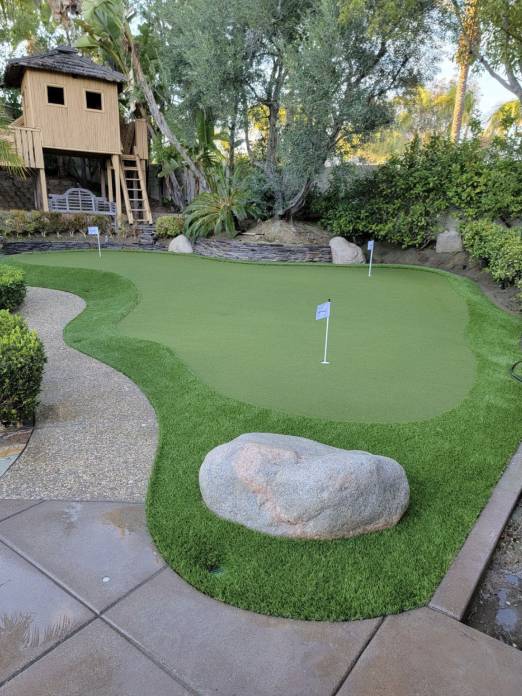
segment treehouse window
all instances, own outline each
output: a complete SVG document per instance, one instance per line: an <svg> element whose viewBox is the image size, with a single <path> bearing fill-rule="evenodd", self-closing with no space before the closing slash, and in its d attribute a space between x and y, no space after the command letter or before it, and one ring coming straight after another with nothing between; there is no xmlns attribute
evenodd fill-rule
<svg viewBox="0 0 522 696"><path fill-rule="evenodd" d="M48 104L58 105L65 106L65 99L64 88L59 86L47 85L47 98Z"/></svg>
<svg viewBox="0 0 522 696"><path fill-rule="evenodd" d="M85 94L86 104L86 108L90 110L94 110L101 111L103 108L102 97L102 93L98 92L86 90Z"/></svg>

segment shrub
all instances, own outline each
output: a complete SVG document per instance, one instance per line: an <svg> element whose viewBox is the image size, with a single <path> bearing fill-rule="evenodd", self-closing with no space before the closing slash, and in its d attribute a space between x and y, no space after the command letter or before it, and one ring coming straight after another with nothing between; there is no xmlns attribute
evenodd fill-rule
<svg viewBox="0 0 522 696"><path fill-rule="evenodd" d="M502 225L493 223L487 220L481 220L464 224L461 229L464 246L473 258L480 260L486 263L493 278L498 282L512 284L516 284L520 287L522 283L522 228L506 228Z"/></svg>
<svg viewBox="0 0 522 696"><path fill-rule="evenodd" d="M326 195L312 203L324 225L334 233L347 237L370 236L404 246L423 246L430 242L438 231L437 226L440 214L453 209L462 220L501 219L507 222L522 215L522 168L520 160L505 152L498 142L486 149L477 138L457 144L438 136L424 142L414 139L402 154L392 157L369 175L353 177L342 187L334 178L334 184Z"/></svg>
<svg viewBox="0 0 522 696"><path fill-rule="evenodd" d="M158 238L174 238L183 232L185 222L182 215L166 215L157 218L155 226L155 233Z"/></svg>
<svg viewBox="0 0 522 696"><path fill-rule="evenodd" d="M112 232L111 220L110 216L84 213L67 214L51 211L52 212L36 211L12 210L0 215L0 235L6 238L15 237L28 237L36 234L45 237L52 233L59 236L68 234L72 236L79 234L87 235L87 226L98 226L101 234L108 234Z"/></svg>
<svg viewBox="0 0 522 696"><path fill-rule="evenodd" d="M45 361L45 355L42 342L34 331L30 330L24 320L19 316L10 314L7 310L0 310L0 423L7 425L26 420L32 417L37 405Z"/></svg>
<svg viewBox="0 0 522 696"><path fill-rule="evenodd" d="M259 216L259 207L255 192L251 187L248 164L244 162L238 162L232 174L227 167L217 166L208 176L211 191L200 193L185 210L185 229L187 236L194 240L202 236L207 236L211 234L225 234L232 238L237 232L236 223L243 221L251 216Z"/></svg>
<svg viewBox="0 0 522 696"><path fill-rule="evenodd" d="M21 269L14 267L1 264L0 267L0 309L14 310L23 302L26 292L25 274Z"/></svg>

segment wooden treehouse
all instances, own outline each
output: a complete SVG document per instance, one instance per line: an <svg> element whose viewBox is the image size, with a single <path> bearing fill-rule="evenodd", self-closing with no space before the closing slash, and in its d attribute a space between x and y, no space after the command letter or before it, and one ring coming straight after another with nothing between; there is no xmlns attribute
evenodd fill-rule
<svg viewBox="0 0 522 696"><path fill-rule="evenodd" d="M126 80L122 74L80 55L75 48L64 46L45 53L10 60L6 67L3 86L21 88L23 115L8 126L8 137L27 169L35 173L37 206L44 210L52 209L67 212L85 212L93 210L93 200L96 211L105 212L109 211L119 217L125 213L130 224L151 224L152 220L146 185L146 165L148 158L147 122L142 119L125 124L120 121L118 94ZM48 196L44 158L45 153L98 159L100 170L101 199L91 195L82 189L73 190L86 193L68 197Z"/></svg>

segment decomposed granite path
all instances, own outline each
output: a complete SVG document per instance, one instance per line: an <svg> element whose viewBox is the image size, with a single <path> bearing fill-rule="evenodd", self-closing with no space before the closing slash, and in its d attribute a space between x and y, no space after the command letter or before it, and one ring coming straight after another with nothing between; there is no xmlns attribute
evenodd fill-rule
<svg viewBox="0 0 522 696"><path fill-rule="evenodd" d="M522 694L522 654L434 609L423 608L396 616L351 622L305 622L262 616L228 606L198 592L168 568L155 550L146 529L142 498L156 443L156 428L151 408L135 386L116 372L63 346L60 330L84 305L72 295L31 289L24 313L44 337L49 361L37 426L26 452L0 481L0 696L178 696L192 694L223 696L511 696Z"/></svg>
<svg viewBox="0 0 522 696"><path fill-rule="evenodd" d="M63 341L63 328L86 307L83 299L68 293L40 288L30 288L22 312L31 327L36 330L44 342L48 361L45 369L40 404L36 417L36 427L23 454L0 479L0 497L35 498L107 499L133 501L144 500L157 442L157 427L154 412L147 399L133 382L114 369L68 347Z"/></svg>

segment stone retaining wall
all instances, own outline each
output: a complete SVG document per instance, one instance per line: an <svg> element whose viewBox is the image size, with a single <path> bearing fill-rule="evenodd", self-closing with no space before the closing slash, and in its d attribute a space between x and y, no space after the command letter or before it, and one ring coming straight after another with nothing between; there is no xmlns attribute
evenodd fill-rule
<svg viewBox="0 0 522 696"><path fill-rule="evenodd" d="M287 246L275 244L250 243L231 240L199 239L194 246L194 252L202 256L245 261L299 262L324 262L328 263L332 261L330 246L308 245L297 245Z"/></svg>
<svg viewBox="0 0 522 696"><path fill-rule="evenodd" d="M22 241L8 241L0 242L0 251L7 255L13 255L28 252L96 249L97 245L96 241L92 241L85 239L74 239L59 241L52 240L48 241L40 239L26 239ZM137 240L127 240L123 241L119 240L111 240L101 243L102 249L155 249L154 243L146 242L141 242Z"/></svg>

